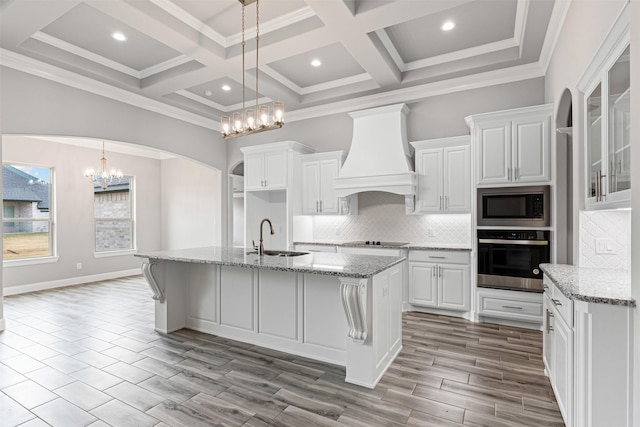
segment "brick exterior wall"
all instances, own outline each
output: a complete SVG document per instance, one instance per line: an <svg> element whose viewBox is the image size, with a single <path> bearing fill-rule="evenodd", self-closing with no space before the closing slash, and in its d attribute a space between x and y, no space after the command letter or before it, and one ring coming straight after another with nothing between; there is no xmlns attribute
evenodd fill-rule
<svg viewBox="0 0 640 427"><path fill-rule="evenodd" d="M14 218L42 218L45 220L49 220L49 212L41 212L37 207L37 202L27 202L3 201L3 207L14 207ZM4 233L28 233L49 232L49 223L45 221L29 222L12 222L6 221L3 227Z"/></svg>
<svg viewBox="0 0 640 427"><path fill-rule="evenodd" d="M132 248L132 234L130 218L131 218L131 209L130 194L127 190L126 192L98 193L94 194L94 215L96 219L95 226L96 250L97 252ZM128 220L116 220L116 219L126 218Z"/></svg>

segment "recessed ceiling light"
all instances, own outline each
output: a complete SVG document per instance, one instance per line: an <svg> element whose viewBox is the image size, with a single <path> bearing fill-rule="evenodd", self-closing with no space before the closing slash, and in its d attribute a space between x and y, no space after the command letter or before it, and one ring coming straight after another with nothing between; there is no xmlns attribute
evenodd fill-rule
<svg viewBox="0 0 640 427"><path fill-rule="evenodd" d="M321 62L319 59L314 59L311 61L311 65L315 67L317 67L321 66L322 63Z"/></svg>
<svg viewBox="0 0 640 427"><path fill-rule="evenodd" d="M232 88L228 85L226 84L222 86L221 89L225 91L230 91L231 89Z"/></svg>
<svg viewBox="0 0 640 427"><path fill-rule="evenodd" d="M206 95L204 96L211 97L213 94L214 93L210 90L206 90L204 94Z"/></svg>
<svg viewBox="0 0 640 427"><path fill-rule="evenodd" d="M112 35L112 36L115 40L122 41L126 41L127 39L125 35L123 33L119 32L114 32Z"/></svg>
<svg viewBox="0 0 640 427"><path fill-rule="evenodd" d="M446 22L442 24L441 29L443 31L448 31L452 30L455 26L455 23L451 21L446 21Z"/></svg>

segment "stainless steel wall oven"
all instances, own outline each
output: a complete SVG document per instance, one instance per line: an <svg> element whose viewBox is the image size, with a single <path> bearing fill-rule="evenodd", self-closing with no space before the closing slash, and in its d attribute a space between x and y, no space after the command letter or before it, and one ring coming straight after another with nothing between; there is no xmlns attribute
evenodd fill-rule
<svg viewBox="0 0 640 427"><path fill-rule="evenodd" d="M478 230L478 256L477 287L483 287L536 292L543 292L542 281L543 274L539 268L539 263L548 263L550 259L549 231L543 230Z"/></svg>

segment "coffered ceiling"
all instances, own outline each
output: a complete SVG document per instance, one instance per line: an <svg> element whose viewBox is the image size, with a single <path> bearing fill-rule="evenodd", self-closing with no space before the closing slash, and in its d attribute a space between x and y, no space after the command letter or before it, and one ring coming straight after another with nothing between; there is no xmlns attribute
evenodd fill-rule
<svg viewBox="0 0 640 427"><path fill-rule="evenodd" d="M259 101L283 100L288 121L402 101L416 100L444 92L542 76L567 7L568 0L260 0ZM215 129L220 116L242 106L241 4L236 0L0 0L0 64ZM246 98L255 103L255 4L246 7ZM447 20L456 24L449 32L440 28ZM114 31L124 34L126 41L112 39ZM321 62L321 66L310 65L315 58Z"/></svg>

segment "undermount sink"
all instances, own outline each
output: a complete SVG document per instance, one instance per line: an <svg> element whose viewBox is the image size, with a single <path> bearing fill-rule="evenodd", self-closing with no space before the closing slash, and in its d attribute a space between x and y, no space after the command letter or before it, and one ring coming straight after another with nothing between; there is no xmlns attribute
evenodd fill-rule
<svg viewBox="0 0 640 427"><path fill-rule="evenodd" d="M308 252L286 251L283 250L265 250L264 253L265 256L288 257L293 257L297 256L306 255L310 253ZM258 254L258 250L255 250L247 252L247 254Z"/></svg>

